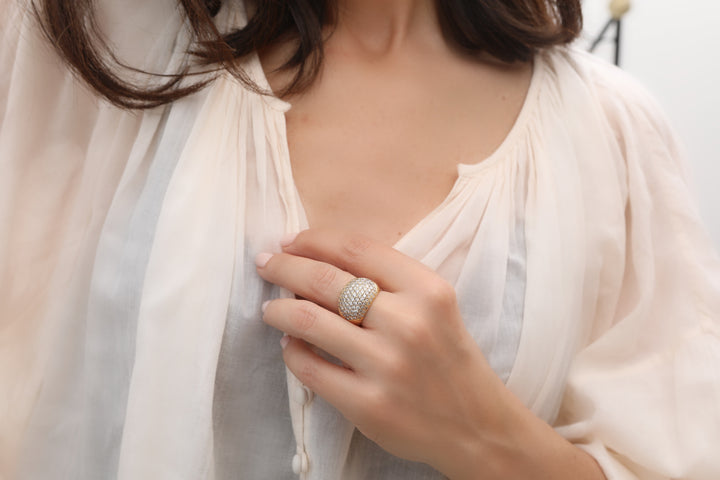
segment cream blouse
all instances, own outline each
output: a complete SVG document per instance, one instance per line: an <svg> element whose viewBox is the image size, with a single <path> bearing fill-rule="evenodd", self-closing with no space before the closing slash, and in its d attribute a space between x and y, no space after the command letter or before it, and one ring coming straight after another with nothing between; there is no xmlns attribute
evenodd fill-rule
<svg viewBox="0 0 720 480"><path fill-rule="evenodd" d="M277 249L280 236L309 227L292 176L285 129L286 102L251 92L227 74L196 95L146 112L123 112L99 100L71 76L41 38L21 0L0 1L0 479L154 479L434 479L442 476L427 466L394 458L358 433L333 407L311 393L285 370L278 343L281 334L261 322L260 305L266 300L288 294L258 278L252 258L259 252ZM669 479L718 480L720 472L720 262L697 218L675 139L656 103L627 75L579 51L557 48L537 54L530 91L512 131L491 158L458 166L458 179L445 200L398 242L395 248L428 264L455 286L467 327L510 390L566 438L594 456L610 479ZM188 45L188 34L173 0L106 2L99 3L102 26L124 60L154 71L175 71ZM256 56L244 65L259 85L267 85ZM243 11L223 11L224 26L243 24Z"/></svg>

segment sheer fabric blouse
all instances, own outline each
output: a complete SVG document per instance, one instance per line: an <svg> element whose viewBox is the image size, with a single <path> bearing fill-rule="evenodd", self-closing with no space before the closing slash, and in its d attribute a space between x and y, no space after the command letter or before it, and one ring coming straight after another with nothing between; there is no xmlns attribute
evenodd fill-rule
<svg viewBox="0 0 720 480"><path fill-rule="evenodd" d="M309 227L293 180L285 133L286 102L252 92L226 75L198 94L147 112L122 112L97 99L70 75L41 39L29 13L15 0L0 0L0 467L0 478L47 479L366 479L441 479L430 467L394 458L363 437L329 405L302 386L283 366L278 341L281 334L263 324L259 308L264 300L289 295L257 277L252 258L261 251L277 251L280 236ZM597 459L609 479L720 479L720 325L720 263L699 223L674 137L653 100L624 73L568 48L538 53L526 102L510 134L491 157L459 165L457 181L443 202L399 241L395 248L431 266L455 286L466 325L507 387L544 420ZM102 23L124 60L154 71L174 71L188 45L186 29L171 0L147 1L100 2ZM261 85L267 85L256 56L245 60L246 71ZM224 26L243 24L243 11L223 11Z"/></svg>

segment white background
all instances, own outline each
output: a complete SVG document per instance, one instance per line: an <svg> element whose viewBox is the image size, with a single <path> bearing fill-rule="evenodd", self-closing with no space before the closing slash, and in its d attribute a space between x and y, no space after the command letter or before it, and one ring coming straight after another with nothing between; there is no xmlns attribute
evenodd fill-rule
<svg viewBox="0 0 720 480"><path fill-rule="evenodd" d="M700 203L700 209L716 247L720 250L720 0L634 0L630 11L623 21L623 33L620 66L641 80L661 103L682 140L689 158L694 190ZM582 0L585 19L585 32L579 44L586 47L609 18L609 0ZM613 33L610 29L608 40L595 50L597 54L609 60L613 59Z"/></svg>

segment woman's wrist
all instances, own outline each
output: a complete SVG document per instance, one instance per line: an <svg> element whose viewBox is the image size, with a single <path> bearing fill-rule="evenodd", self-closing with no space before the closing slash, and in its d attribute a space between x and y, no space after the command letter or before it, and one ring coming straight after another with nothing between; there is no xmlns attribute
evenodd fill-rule
<svg viewBox="0 0 720 480"><path fill-rule="evenodd" d="M604 473L594 458L559 435L553 428L533 414L513 396L505 416L497 425L502 425L502 431L483 432L472 442L466 442L457 448L459 454L463 459L443 472L453 480L496 480L512 478L522 478L562 480L576 480L580 478L584 480L606 480Z"/></svg>
<svg viewBox="0 0 720 480"><path fill-rule="evenodd" d="M524 478L562 480L606 480L604 473L595 459L586 452L569 442L555 431L551 426L533 415L531 419L525 419L525 425L515 443L516 449L512 459L502 465L503 469L497 478ZM476 476L467 478L479 478Z"/></svg>

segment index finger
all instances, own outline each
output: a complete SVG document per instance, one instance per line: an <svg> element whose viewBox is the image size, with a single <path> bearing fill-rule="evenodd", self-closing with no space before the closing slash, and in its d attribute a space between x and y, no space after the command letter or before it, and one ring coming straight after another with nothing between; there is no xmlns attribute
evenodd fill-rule
<svg viewBox="0 0 720 480"><path fill-rule="evenodd" d="M382 290L393 292L408 290L419 290L436 276L435 272L420 262L390 247L361 234L356 234L330 229L310 229L301 232L293 239L284 242L283 250L288 253L313 259L331 264L358 277L368 277L377 283Z"/></svg>

